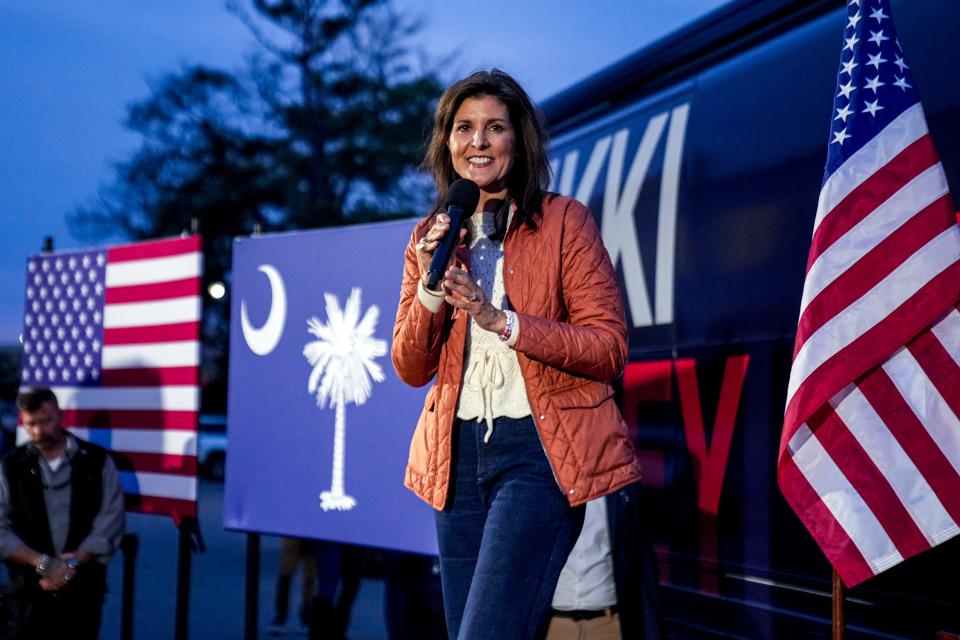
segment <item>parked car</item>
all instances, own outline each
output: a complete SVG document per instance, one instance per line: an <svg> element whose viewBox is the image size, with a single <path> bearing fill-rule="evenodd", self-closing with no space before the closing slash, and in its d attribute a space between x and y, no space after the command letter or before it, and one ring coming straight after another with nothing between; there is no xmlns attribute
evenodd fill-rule
<svg viewBox="0 0 960 640"><path fill-rule="evenodd" d="M18 420L18 411L14 402L7 400L0 400L0 456L15 446L16 440L16 431Z"/></svg>
<svg viewBox="0 0 960 640"><path fill-rule="evenodd" d="M199 421L197 455L200 474L204 477L212 480L223 481L225 474L225 460L227 443L226 424L226 416L222 414L201 414Z"/></svg>

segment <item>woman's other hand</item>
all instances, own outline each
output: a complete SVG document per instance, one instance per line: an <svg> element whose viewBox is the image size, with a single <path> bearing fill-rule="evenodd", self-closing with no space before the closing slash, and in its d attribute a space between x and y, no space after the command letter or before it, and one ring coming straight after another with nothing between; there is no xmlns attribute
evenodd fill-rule
<svg viewBox="0 0 960 640"><path fill-rule="evenodd" d="M446 302L457 308L464 309L482 329L500 334L504 329L506 324L506 317L502 310L495 308L489 301L481 288L473 281L468 272L462 270L456 267L451 267L447 270L443 284Z"/></svg>
<svg viewBox="0 0 960 640"><path fill-rule="evenodd" d="M433 255L441 240L450 229L450 218L446 213L441 213L436 216L434 224L422 238L415 245L415 247L420 273L421 280L425 285L427 281L427 274ZM467 232L466 229L460 229L460 240L462 241Z"/></svg>

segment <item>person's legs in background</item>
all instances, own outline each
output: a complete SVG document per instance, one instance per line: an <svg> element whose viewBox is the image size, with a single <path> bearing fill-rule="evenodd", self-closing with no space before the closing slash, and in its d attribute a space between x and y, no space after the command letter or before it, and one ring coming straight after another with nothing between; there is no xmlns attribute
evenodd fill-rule
<svg viewBox="0 0 960 640"><path fill-rule="evenodd" d="M439 572L439 560L433 557L401 552L387 552L385 556L387 571L384 604L388 640L447 640Z"/></svg>
<svg viewBox="0 0 960 640"><path fill-rule="evenodd" d="M317 578L315 583L316 589L310 605L310 640L329 640L337 638L338 631L334 613L334 603L341 574L342 564L341 544L325 541L316 541L314 545L314 554Z"/></svg>
<svg viewBox="0 0 960 640"><path fill-rule="evenodd" d="M333 616L335 627L336 638L345 637L351 615L353 605L359 591L361 577L370 552L367 548L343 543L340 547L340 588L334 605Z"/></svg>
<svg viewBox="0 0 960 640"><path fill-rule="evenodd" d="M105 594L105 578L99 576L92 581L82 582L78 580L54 595L52 599L60 601L56 606L57 611L51 611L60 628L59 632L50 638L69 638L77 640L97 640L100 632L102 610ZM101 565L97 567L101 574L105 573L105 568Z"/></svg>
<svg viewBox="0 0 960 640"><path fill-rule="evenodd" d="M310 540L303 540L300 546L300 559L303 569L301 597L300 606L298 612L301 633L309 633L310 610L315 591L317 579L316 561L314 555L314 542Z"/></svg>
<svg viewBox="0 0 960 640"><path fill-rule="evenodd" d="M275 589L274 615L269 630L269 635L276 636L285 634L289 607L289 596L292 578L300 561L301 548L300 547L301 541L295 538L285 537L281 539L281 546L279 558L279 569Z"/></svg>

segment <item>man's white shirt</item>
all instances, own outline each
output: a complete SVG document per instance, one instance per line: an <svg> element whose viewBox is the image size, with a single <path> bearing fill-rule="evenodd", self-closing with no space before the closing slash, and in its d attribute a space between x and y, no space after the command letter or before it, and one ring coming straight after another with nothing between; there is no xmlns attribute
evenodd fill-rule
<svg viewBox="0 0 960 640"><path fill-rule="evenodd" d="M552 603L553 608L561 611L582 610L600 610L617 604L610 539L607 524L606 502L604 498L598 498L587 503L584 523L581 533L562 570Z"/></svg>

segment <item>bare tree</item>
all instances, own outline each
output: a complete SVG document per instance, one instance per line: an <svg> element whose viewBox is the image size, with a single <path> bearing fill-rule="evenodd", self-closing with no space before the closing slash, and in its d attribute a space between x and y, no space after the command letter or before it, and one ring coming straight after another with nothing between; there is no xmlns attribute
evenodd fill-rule
<svg viewBox="0 0 960 640"><path fill-rule="evenodd" d="M429 185L417 172L433 102L442 90L438 75L410 45L419 25L401 17L383 0L253 0L248 4L233 0L227 6L249 29L259 46L235 72L195 65L185 66L151 83L151 94L129 106L125 125L141 137L140 148L115 166L115 178L67 217L75 236L96 242L112 236L140 239L176 235L197 220L205 242L205 281L228 281L233 237L250 233L257 226L264 231L325 226L422 214L429 202ZM227 298L205 305L205 380L221 388L226 371Z"/></svg>

